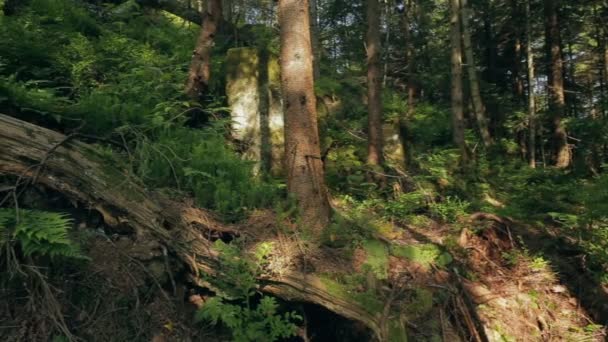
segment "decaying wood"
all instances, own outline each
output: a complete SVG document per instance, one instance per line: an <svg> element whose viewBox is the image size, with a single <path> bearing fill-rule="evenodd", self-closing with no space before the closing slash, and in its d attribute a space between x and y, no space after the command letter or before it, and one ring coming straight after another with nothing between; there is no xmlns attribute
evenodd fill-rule
<svg viewBox="0 0 608 342"><path fill-rule="evenodd" d="M0 174L17 176L37 182L62 193L68 197L100 212L109 226L127 227L133 230L136 239L153 239L173 253L191 268L193 275L200 272L219 276L217 254L212 247L212 237L224 234L240 234L236 229L220 222L210 213L187 203L173 200L162 194L148 191L117 166L111 158L103 155L93 146L74 139L66 139L65 135L7 116L0 114ZM265 276L259 280L260 290L288 300L308 302L322 306L344 317L363 323L373 331L380 341L388 339L386 325L379 315L372 314L355 301L332 294L316 275L287 271L280 275Z"/></svg>

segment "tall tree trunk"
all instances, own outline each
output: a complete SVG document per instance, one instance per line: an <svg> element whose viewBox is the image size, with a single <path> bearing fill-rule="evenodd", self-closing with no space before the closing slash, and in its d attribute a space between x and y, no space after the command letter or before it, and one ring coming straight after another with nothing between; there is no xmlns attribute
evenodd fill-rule
<svg viewBox="0 0 608 342"><path fill-rule="evenodd" d="M380 64L381 39L380 34L380 9L378 0L367 0L367 9L366 13L367 19L367 29L366 40L367 60L368 114L368 150L367 163L370 165L381 165L383 162L383 145L382 122L382 99L381 95L382 89L381 85L382 79L382 74Z"/></svg>
<svg viewBox="0 0 608 342"><path fill-rule="evenodd" d="M526 49L527 67L528 89L528 114L529 136L528 146L529 156L529 164L531 168L536 168L536 114L535 91L536 83L534 65L534 58L532 44L532 32L530 2L532 0L526 0Z"/></svg>
<svg viewBox="0 0 608 342"><path fill-rule="evenodd" d="M232 25L233 17L233 1L231 0L222 0L223 2L223 15L224 21L228 23L230 25Z"/></svg>
<svg viewBox="0 0 608 342"><path fill-rule="evenodd" d="M566 129L563 123L563 119L566 109L563 72L564 71L560 38L560 30L558 16L558 0L544 0L545 20L545 34L548 65L550 108L552 112L553 136L553 141L555 157L554 162L555 166L559 168L567 168L571 163L571 153L568 145Z"/></svg>
<svg viewBox="0 0 608 342"><path fill-rule="evenodd" d="M310 31L312 47L313 55L313 72L315 81L319 79L320 77L321 50L319 34L318 19L318 7L317 0L309 0L310 10Z"/></svg>
<svg viewBox="0 0 608 342"><path fill-rule="evenodd" d="M407 109L405 114L401 119L400 125L401 127L401 138L403 146L404 155L404 159L406 167L411 163L413 157L412 148L412 140L410 136L409 124L411 121L415 112L416 106L416 90L414 76L415 71L414 46L411 35L410 20L410 15L413 22L414 18L413 8L415 5L415 0L408 2L407 9L403 14L402 19L402 28L404 33L405 43L405 62L407 66L406 84L407 98Z"/></svg>
<svg viewBox="0 0 608 342"><path fill-rule="evenodd" d="M522 50L522 17L521 8L518 0L511 0L511 33L513 36L512 41L513 55L511 68L513 75L513 92L518 103L523 103L525 101L524 88L524 78L521 66Z"/></svg>
<svg viewBox="0 0 608 342"><path fill-rule="evenodd" d="M465 139L465 129L463 103L462 64L462 56L461 35L460 20L459 16L460 10L460 0L449 0L451 10L450 15L451 58L451 102L453 130L453 138L454 142L459 148L461 152L461 156L463 163L468 162L469 154Z"/></svg>
<svg viewBox="0 0 608 342"><path fill-rule="evenodd" d="M607 78L608 80L608 28L605 30L603 46L603 68L604 70L603 74L604 80L605 82ZM608 102L603 104L604 108L608 107ZM605 117L607 115L604 113ZM605 110L606 113L608 110Z"/></svg>
<svg viewBox="0 0 608 342"><path fill-rule="evenodd" d="M389 67L390 45L391 33L389 19L389 14L391 10L391 7L388 2L384 2L384 12L380 16L384 18L384 22L380 25L385 28L385 37L383 54L384 58L384 62L382 80L382 89L386 88L388 79Z"/></svg>
<svg viewBox="0 0 608 342"><path fill-rule="evenodd" d="M598 44L600 48L600 68L599 72L601 91L601 103L600 105L603 118L607 118L608 108L607 80L608 76L608 29L605 24L602 29L598 29ZM600 8L602 14L597 15L598 17L596 25L600 28L605 18L608 18L608 1L605 1L605 8ZM602 17L605 12L606 17Z"/></svg>
<svg viewBox="0 0 608 342"><path fill-rule="evenodd" d="M312 52L310 36L309 5L307 0L280 0L278 6L279 24L281 29L280 36L281 54L280 58L281 68L281 80L285 111L285 130L286 164L288 175L287 179L288 191L295 196L303 224L311 230L315 236L319 237L323 229L327 225L330 215L330 208L325 184L323 163L321 159L320 146L317 122L316 101L314 90Z"/></svg>
<svg viewBox="0 0 608 342"><path fill-rule="evenodd" d="M461 7L459 12L462 21L462 36L467 68L469 79L471 95L473 102L473 108L479 131L485 146L490 146L493 142L489 130L486 115L486 110L481 96L475 61L472 47L470 30L468 20L469 22L469 10L467 4L467 0L460 0Z"/></svg>
<svg viewBox="0 0 608 342"><path fill-rule="evenodd" d="M200 101L208 90L210 75L211 54L214 43L214 39L220 23L223 17L222 6L222 0L208 0L205 5L206 7L202 13L202 24L200 32L192 58L188 74L188 78L186 86L186 92L191 99Z"/></svg>

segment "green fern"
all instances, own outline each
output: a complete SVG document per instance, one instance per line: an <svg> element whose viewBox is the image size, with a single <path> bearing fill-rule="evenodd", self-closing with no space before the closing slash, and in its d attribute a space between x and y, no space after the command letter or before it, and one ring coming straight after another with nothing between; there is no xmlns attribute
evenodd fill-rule
<svg viewBox="0 0 608 342"><path fill-rule="evenodd" d="M297 331L297 322L303 318L294 311L280 313L280 307L275 298L263 295L254 306L254 299L256 292L256 278L261 272L261 266L268 255L272 250L272 244L262 244L254 254L256 261L248 259L242 255L240 250L233 244L225 244L219 239L214 246L219 255L223 276L210 279L217 288L217 296L208 300L202 308L198 310L195 317L197 321L206 321L214 324L221 323L231 330L233 342L271 342L295 336ZM227 282L220 279L227 279Z"/></svg>
<svg viewBox="0 0 608 342"><path fill-rule="evenodd" d="M85 258L76 244L69 239L68 231L73 222L67 214L51 212L31 210L19 210L17 215L14 209L0 208L0 244L4 244L12 240L18 242L24 255L27 256L47 256L53 258L59 257L74 258L80 259Z"/></svg>

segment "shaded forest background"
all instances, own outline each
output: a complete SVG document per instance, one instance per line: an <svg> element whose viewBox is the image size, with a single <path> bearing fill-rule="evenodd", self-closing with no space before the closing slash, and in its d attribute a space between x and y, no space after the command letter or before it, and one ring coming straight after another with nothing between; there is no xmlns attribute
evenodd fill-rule
<svg viewBox="0 0 608 342"><path fill-rule="evenodd" d="M235 102L244 94L231 94L231 85L242 78L242 63L251 63L260 107L248 113L245 122L284 107L288 92L281 93L278 64L282 56L277 2L258 0L222 1L222 14L208 47L209 77L206 84L191 85L192 58L201 47L199 23L209 22L212 11L197 1L0 0L0 114L64 134L66 141L47 143L49 151L40 162L31 182L9 168L9 158L17 149L5 131L0 171L1 337L6 340L175 341L198 340L273 341L277 340L498 341L604 340L608 313L608 3L604 0L456 1L412 0L396 2L323 0L311 1L310 38L320 153L319 157L333 213L321 229L307 229L299 198L288 184L289 164L259 161L284 145L282 132L278 141L249 142L235 131ZM127 223L113 224L107 219L121 214L107 213L36 180L55 150L72 147L69 139L89 143L109 189L126 190L129 183L192 207L208 209L218 227L211 245L217 251L219 275L192 274L179 249L137 233ZM318 277L319 288L367 313L359 320L339 305L263 288L259 279L278 280L287 269ZM4 129L21 126L3 117ZM25 135L38 129L24 126Z"/></svg>

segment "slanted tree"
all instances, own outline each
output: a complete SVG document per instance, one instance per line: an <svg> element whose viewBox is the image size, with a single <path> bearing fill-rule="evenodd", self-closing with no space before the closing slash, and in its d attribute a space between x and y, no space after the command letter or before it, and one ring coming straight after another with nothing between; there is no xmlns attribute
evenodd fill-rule
<svg viewBox="0 0 608 342"><path fill-rule="evenodd" d="M330 209L324 177L323 162L321 158L320 145L317 122L316 99L314 92L313 59L311 44L309 6L308 0L279 0L278 11L280 30L280 50L281 83L284 102L285 136L285 148L288 190L296 199L303 224L318 238L327 224L330 216Z"/></svg>
<svg viewBox="0 0 608 342"><path fill-rule="evenodd" d="M453 126L452 130L454 143L460 148L462 162L466 163L470 157L465 139L465 128L463 104L463 86L462 75L463 71L462 60L461 32L460 21L460 0L449 0L450 8L450 31L451 53L451 99L452 121Z"/></svg>
<svg viewBox="0 0 608 342"><path fill-rule="evenodd" d="M486 110L482 99L481 94L472 45L469 24L469 8L467 4L467 0L460 0L460 15L462 30L462 38L470 87L471 96L473 104L473 109L480 134L483 142L485 146L489 146L493 143L488 126L488 121L486 115Z"/></svg>
<svg viewBox="0 0 608 342"><path fill-rule="evenodd" d="M202 14L202 23L200 32L192 58L189 69L186 87L186 92L190 98L197 101L201 100L208 90L210 78L210 74L211 54L214 43L215 36L223 17L222 4L222 0L209 0L205 2Z"/></svg>
<svg viewBox="0 0 608 342"><path fill-rule="evenodd" d="M367 24L366 42L367 62L367 79L368 111L368 146L367 163L370 165L381 165L383 162L383 145L382 122L382 74L380 65L381 47L380 24L380 8L378 0L366 0L367 8L366 12Z"/></svg>
<svg viewBox="0 0 608 342"><path fill-rule="evenodd" d="M559 3L560 0L544 0L545 22L545 39L548 67L547 71L549 84L549 106L551 111L553 130L554 163L557 168L567 168L571 163L571 156L566 129L563 122L563 118L566 112L566 104L564 86L564 66L562 54L561 38L558 13Z"/></svg>

